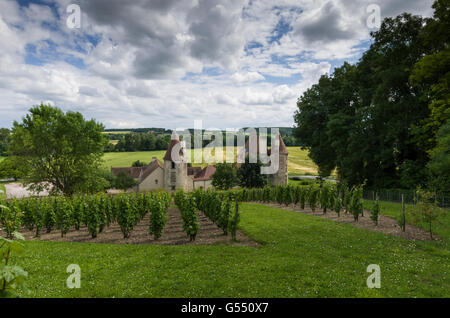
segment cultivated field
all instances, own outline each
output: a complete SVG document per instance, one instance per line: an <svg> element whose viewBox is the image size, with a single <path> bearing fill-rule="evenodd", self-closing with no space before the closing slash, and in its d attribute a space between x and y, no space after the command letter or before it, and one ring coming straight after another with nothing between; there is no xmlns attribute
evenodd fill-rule
<svg viewBox="0 0 450 318"><path fill-rule="evenodd" d="M165 151L150 151L148 152L140 152L106 153L104 157L106 167L125 167L130 166L135 161L139 160L147 163L151 161L153 156L162 161ZM317 175L317 167L314 163L308 156L308 151L300 149L299 147L288 147L289 155L289 164L288 166L289 174L294 175ZM235 149L235 157L237 153L237 146ZM201 164L192 164L195 166L199 166ZM202 166L207 165L204 162ZM225 152L224 157L225 159Z"/></svg>
<svg viewBox="0 0 450 318"><path fill-rule="evenodd" d="M189 245L179 246L141 245L27 241L26 246L27 253L14 259L30 273L27 282L32 297L354 297L450 297L449 249L440 242L426 241L412 241L312 216L257 204L243 203L242 207L240 229L247 237L261 244L254 246L214 245L198 246ZM66 267L74 263L79 264L82 271L81 289L69 289L64 285L67 278ZM382 272L382 288L377 290L366 288L367 270L368 264L379 264ZM446 233L440 232L442 238Z"/></svg>

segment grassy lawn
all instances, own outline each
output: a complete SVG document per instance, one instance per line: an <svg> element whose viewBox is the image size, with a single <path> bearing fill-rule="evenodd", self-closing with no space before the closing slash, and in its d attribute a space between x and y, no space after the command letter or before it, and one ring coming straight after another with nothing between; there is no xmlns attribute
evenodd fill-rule
<svg viewBox="0 0 450 318"><path fill-rule="evenodd" d="M165 151L149 151L147 152L133 152L111 153L105 153L104 158L106 167L128 167L135 161L140 160L144 162L150 162L153 156L162 161ZM288 147L289 155L289 161L288 168L289 174L298 175L317 175L317 167L308 156L308 151L299 149L301 147ZM206 162L202 164L192 164L195 166L205 166ZM235 147L235 157L237 153L237 147ZM224 159L225 157L225 150L224 152Z"/></svg>
<svg viewBox="0 0 450 318"><path fill-rule="evenodd" d="M445 214L436 225L433 225L433 232L439 235L443 239L431 244L436 246L444 248L450 251L450 210L446 208L446 212ZM386 215L396 219L398 219L401 214L401 203L388 202L380 201L380 214ZM428 231L428 225L423 223L419 223L415 224L413 217L411 215L411 210L417 210L417 206L411 205L405 205L406 222L409 224L414 224ZM366 199L364 202L364 209L370 210L374 202Z"/></svg>
<svg viewBox="0 0 450 318"><path fill-rule="evenodd" d="M307 215L254 204L243 204L240 228L249 236L262 244L258 247L220 246L183 246L119 245L45 242L31 241L26 243L27 254L12 259L15 264L20 264L29 274L27 284L31 290L31 297L346 297L450 297L450 252L430 242L415 242ZM72 290L65 287L67 276L66 269L69 264L78 264L81 268L81 289ZM379 264L381 268L381 289L371 290L366 287L367 274L366 269L369 264Z"/></svg>

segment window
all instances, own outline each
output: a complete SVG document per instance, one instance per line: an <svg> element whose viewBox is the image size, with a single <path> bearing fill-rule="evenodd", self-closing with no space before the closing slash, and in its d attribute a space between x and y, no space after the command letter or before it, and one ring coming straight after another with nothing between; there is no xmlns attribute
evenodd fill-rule
<svg viewBox="0 0 450 318"><path fill-rule="evenodd" d="M172 169L175 169L175 162L171 162Z"/></svg>
<svg viewBox="0 0 450 318"><path fill-rule="evenodd" d="M155 182L156 186L158 184L158 180L156 178Z"/></svg>
<svg viewBox="0 0 450 318"><path fill-rule="evenodd" d="M172 186L171 189L173 191L175 191L175 186Z"/></svg>

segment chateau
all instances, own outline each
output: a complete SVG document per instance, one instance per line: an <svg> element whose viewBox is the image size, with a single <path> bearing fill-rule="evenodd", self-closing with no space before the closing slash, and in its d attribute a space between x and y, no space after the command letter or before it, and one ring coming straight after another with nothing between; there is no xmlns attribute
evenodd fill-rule
<svg viewBox="0 0 450 318"><path fill-rule="evenodd" d="M130 175L136 180L138 184L133 190L138 191L148 191L165 189L167 191L172 192L178 189L183 189L187 191L193 190L199 188L207 189L212 187L212 177L216 170L213 165L209 165L202 169L201 167L188 167L186 160L176 160L172 157L173 149L179 149L181 159L186 150L184 142L180 140L178 134L174 131L171 141L163 159L164 163L154 157L148 166L139 167L111 168L111 172L116 176L123 171ZM288 152L280 134L279 139L279 169L277 173L269 176L269 184L274 186L281 185L287 185L288 181ZM249 148L247 141L245 149L247 153ZM270 155L270 148L267 153Z"/></svg>

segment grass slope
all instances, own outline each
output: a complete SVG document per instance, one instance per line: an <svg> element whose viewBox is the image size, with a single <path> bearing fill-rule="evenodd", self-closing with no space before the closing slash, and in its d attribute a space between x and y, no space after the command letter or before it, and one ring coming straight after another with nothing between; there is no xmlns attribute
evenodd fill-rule
<svg viewBox="0 0 450 318"><path fill-rule="evenodd" d="M146 162L151 161L152 157L156 157L161 161L166 151L149 151L147 152L134 152L112 153L107 153L104 155L105 167L125 167L130 166L135 161L140 160ZM288 147L289 155L289 162L288 166L289 174L298 175L317 175L317 167L314 163L308 156L308 151L302 150L298 147ZM235 157L237 153L237 149L235 147ZM194 166L198 166L201 164L194 164ZM204 162L202 166L207 165ZM223 156L225 157L225 150Z"/></svg>
<svg viewBox="0 0 450 318"><path fill-rule="evenodd" d="M255 204L242 204L241 229L252 238L262 243L261 247L215 246L150 246L43 242L31 241L26 243L27 254L12 259L13 263L23 266L29 273L27 284L31 290L31 297L350 297L370 297L375 296L398 297L450 297L449 252L426 242L414 242L315 217ZM366 286L367 274L366 269L369 264L380 264L382 289L370 291ZM69 264L79 264L81 268L81 289L72 290L65 287L67 276L66 269Z"/></svg>

